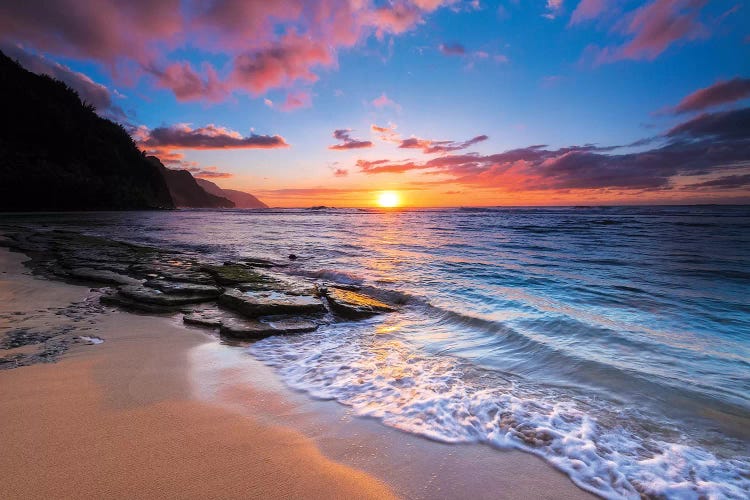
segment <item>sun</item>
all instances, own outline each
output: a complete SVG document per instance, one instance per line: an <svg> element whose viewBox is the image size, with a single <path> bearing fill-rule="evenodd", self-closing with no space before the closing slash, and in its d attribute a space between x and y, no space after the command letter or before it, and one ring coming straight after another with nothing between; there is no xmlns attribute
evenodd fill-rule
<svg viewBox="0 0 750 500"><path fill-rule="evenodd" d="M399 206L400 204L400 198L398 193L394 191L382 191L378 196L377 200L377 204L381 207L387 208Z"/></svg>

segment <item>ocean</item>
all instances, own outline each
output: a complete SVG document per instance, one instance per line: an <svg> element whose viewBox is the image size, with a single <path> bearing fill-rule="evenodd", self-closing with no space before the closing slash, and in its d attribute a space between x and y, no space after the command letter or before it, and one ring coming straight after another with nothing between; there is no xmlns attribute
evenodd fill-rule
<svg viewBox="0 0 750 500"><path fill-rule="evenodd" d="M252 257L286 261L290 253L298 256L287 271L310 278L361 286L365 292L401 304L401 311L361 321L336 323L307 334L271 337L248 346L246 352L272 367L286 384L315 398L330 399L402 431L449 443L481 443L501 449L520 449L543 457L584 489L609 498L637 498L641 495L677 498L750 498L750 207L706 206L652 207L488 208L384 210L344 209L302 210L297 209L40 214L4 214L0 222L36 228L60 228L193 253L221 261Z"/></svg>

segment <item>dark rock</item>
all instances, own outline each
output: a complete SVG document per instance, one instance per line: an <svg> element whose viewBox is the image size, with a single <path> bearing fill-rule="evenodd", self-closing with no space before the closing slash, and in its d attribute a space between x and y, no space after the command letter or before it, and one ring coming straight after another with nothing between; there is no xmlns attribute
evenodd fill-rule
<svg viewBox="0 0 750 500"><path fill-rule="evenodd" d="M69 270L68 274L75 278L86 281L92 281L100 283L120 285L136 285L140 284L140 281L134 278L107 270L84 267L77 267Z"/></svg>
<svg viewBox="0 0 750 500"><path fill-rule="evenodd" d="M212 275L219 284L226 285L233 285L241 283L260 283L267 281L263 275L252 269L241 264L226 264L222 266L204 266L202 269Z"/></svg>
<svg viewBox="0 0 750 500"><path fill-rule="evenodd" d="M304 278L266 270L257 272L258 279L256 281L237 284L237 288L243 291L276 291L293 295L317 295L318 291L314 283Z"/></svg>
<svg viewBox="0 0 750 500"><path fill-rule="evenodd" d="M225 316L221 311L215 310L206 310L202 311L194 311L183 316L183 322L187 324L213 328L217 328L222 325L222 321Z"/></svg>
<svg viewBox="0 0 750 500"><path fill-rule="evenodd" d="M249 266L254 267L263 268L282 267L288 265L284 263L279 263L264 259L256 258L245 258L241 261Z"/></svg>
<svg viewBox="0 0 750 500"><path fill-rule="evenodd" d="M183 321L188 324L212 328L219 328L221 334L229 337L243 339L256 339L279 334L295 334L313 331L319 327L317 323L307 319L296 317L276 317L271 320L263 322L253 319L244 318L234 313L217 308L207 308L202 310L197 310L183 316Z"/></svg>
<svg viewBox="0 0 750 500"><path fill-rule="evenodd" d="M157 289L138 285L128 285L120 287L119 294L127 298L139 302L167 306L176 306L209 301L215 299L218 295L212 291L208 293L185 293L181 294L175 293L165 293Z"/></svg>
<svg viewBox="0 0 750 500"><path fill-rule="evenodd" d="M107 305L116 306L124 309L133 311L157 314L173 313L182 310L189 306L169 306L157 304L136 301L120 294L114 291L103 294L100 298L100 302Z"/></svg>
<svg viewBox="0 0 750 500"><path fill-rule="evenodd" d="M330 306L333 311L342 316L350 318L358 318L370 316L384 312L392 312L396 309L385 303L361 293L334 287L329 287L321 290L328 300Z"/></svg>
<svg viewBox="0 0 750 500"><path fill-rule="evenodd" d="M144 277L151 278L161 278L177 282L213 285L215 281L212 276L202 271L197 264L183 263L174 265L164 264L137 264L132 266L132 272Z"/></svg>
<svg viewBox="0 0 750 500"><path fill-rule="evenodd" d="M166 294L206 297L216 298L223 293L223 289L219 287L212 285L189 283L172 282L159 279L145 281L144 286L156 289Z"/></svg>
<svg viewBox="0 0 750 500"><path fill-rule="evenodd" d="M296 319L283 320L275 323L267 323L254 320L248 320L229 320L222 322L220 329L220 334L234 338L249 339L258 339L267 337L272 335L287 334L296 334L314 331L319 326L311 321Z"/></svg>
<svg viewBox="0 0 750 500"><path fill-rule="evenodd" d="M301 315L321 313L325 311L325 307L320 300L315 297L284 294L279 292L242 292L238 290L231 290L224 293L218 300L221 304L248 317L256 317L270 315Z"/></svg>

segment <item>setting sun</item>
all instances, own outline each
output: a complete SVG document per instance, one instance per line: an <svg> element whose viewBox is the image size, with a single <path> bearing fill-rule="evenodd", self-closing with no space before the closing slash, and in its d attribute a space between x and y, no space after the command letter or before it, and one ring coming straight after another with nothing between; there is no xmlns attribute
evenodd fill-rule
<svg viewBox="0 0 750 500"><path fill-rule="evenodd" d="M382 191L378 196L377 200L377 204L381 207L387 208L391 207L395 207L400 205L400 198L398 193L393 191Z"/></svg>

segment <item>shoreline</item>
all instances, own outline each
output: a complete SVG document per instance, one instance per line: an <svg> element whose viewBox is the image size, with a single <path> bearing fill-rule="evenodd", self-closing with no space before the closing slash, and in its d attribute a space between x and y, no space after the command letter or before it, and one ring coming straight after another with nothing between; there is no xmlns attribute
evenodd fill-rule
<svg viewBox="0 0 750 500"><path fill-rule="evenodd" d="M71 479L80 482L82 474L90 475L89 491L92 496L105 492L97 488L119 488L132 494L115 457L135 459L134 470L147 458L146 485L138 483L141 493L151 484L167 485L181 496L231 496L252 491L273 496L293 495L295 487L303 487L305 496L329 496L386 497L396 495L411 498L472 496L484 497L579 498L590 496L540 458L518 451L501 451L478 445L446 445L388 428L375 421L355 417L344 407L329 401L318 401L285 388L270 370L238 347L226 346L204 331L178 324L173 318L145 316L118 311L99 314L92 329L105 342L97 345L75 345L56 363L0 371L0 409L8 444L16 448L0 464L5 484L13 484L23 496L36 496L17 479L27 474L46 478L55 468L51 489L60 497L61 483ZM14 300L4 300L5 312L21 301L30 307L29 295L39 307L54 305L54 300L36 295L37 291L53 288L59 293L88 294L88 288L28 276L16 255L1 248L2 280L15 280L22 291ZM275 478L270 485L256 477L248 484L248 472L259 466L237 451L250 450L277 448L265 458L275 463L303 460L305 465L285 482L277 469L268 472ZM197 481L186 472L197 467L204 473L208 462L219 479ZM37 462L23 452L30 446L53 463ZM180 442L179 448L153 436L154 428ZM180 433L163 422L178 417L183 427ZM47 403L44 415L32 413L40 398ZM58 469L61 461L75 468L68 477ZM80 428L82 413L94 420L92 427ZM305 473L315 476L319 490L311 487ZM213 450L218 442L236 453ZM154 450L165 461L152 464ZM133 435L136 443L151 445L132 449ZM283 441L285 452L279 452L276 443ZM100 439L111 444L102 449ZM186 485L174 478L188 478ZM258 436L276 436L265 440Z"/></svg>

